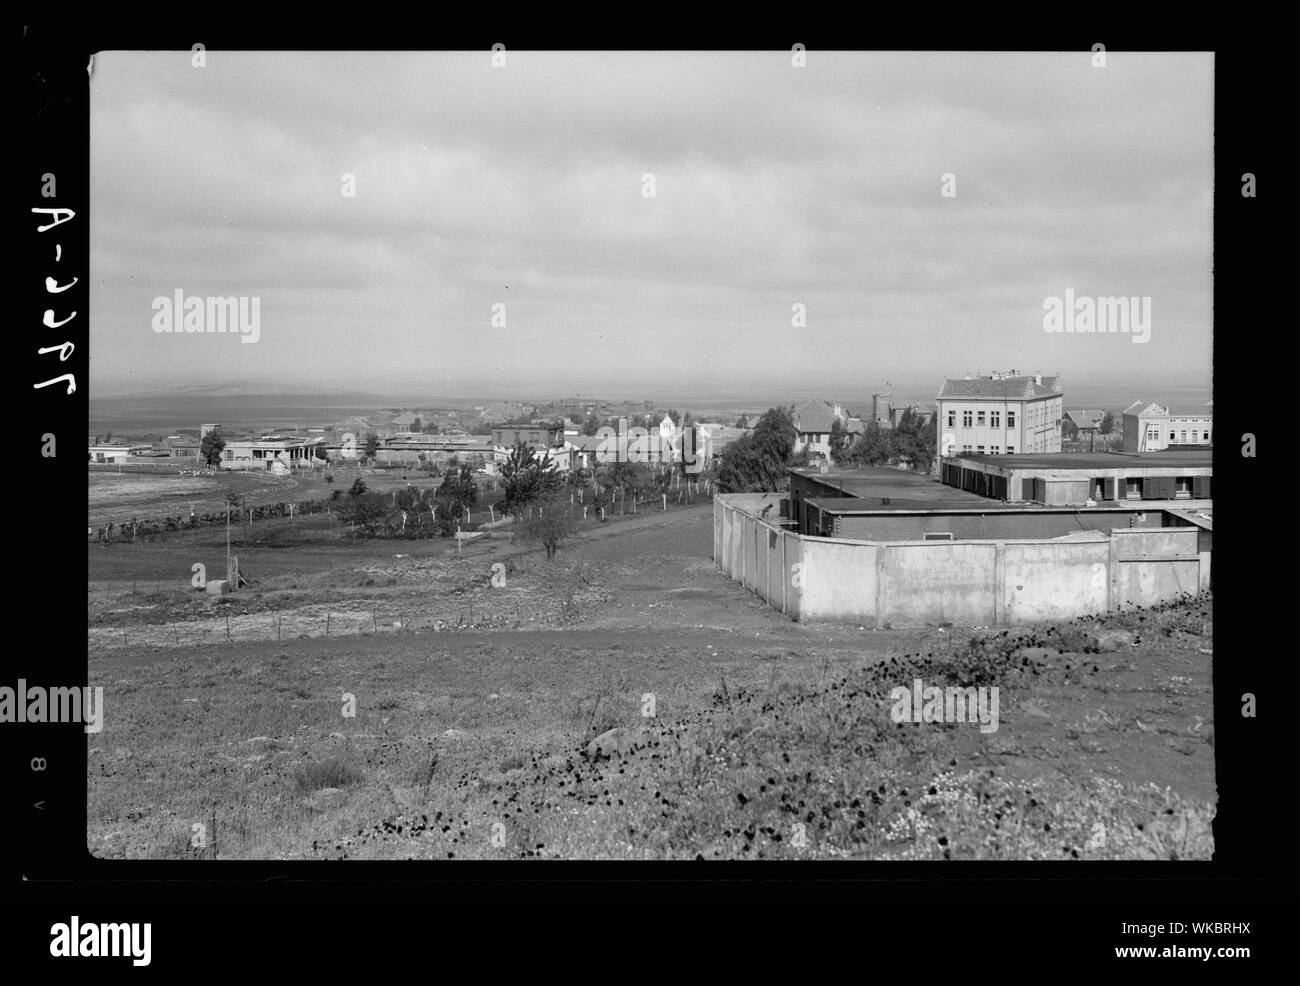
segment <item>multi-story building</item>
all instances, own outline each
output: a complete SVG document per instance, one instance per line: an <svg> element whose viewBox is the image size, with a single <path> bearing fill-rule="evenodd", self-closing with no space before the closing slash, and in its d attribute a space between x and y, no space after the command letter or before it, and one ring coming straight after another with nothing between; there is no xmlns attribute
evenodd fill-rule
<svg viewBox="0 0 1300 986"><path fill-rule="evenodd" d="M1198 406L1175 406L1137 401L1123 411L1123 452L1137 452L1212 447L1212 403Z"/></svg>
<svg viewBox="0 0 1300 986"><path fill-rule="evenodd" d="M850 419L840 404L833 405L823 400L815 399L804 402L795 407L792 418L797 433L793 448L796 453L808 448L811 455L830 459L830 437L835 421L839 422L843 429Z"/></svg>
<svg viewBox="0 0 1300 986"><path fill-rule="evenodd" d="M1025 375L1012 370L983 376L968 374L965 378L946 379L938 398L938 436L941 455L1048 453L1061 451L1062 388L1059 376Z"/></svg>

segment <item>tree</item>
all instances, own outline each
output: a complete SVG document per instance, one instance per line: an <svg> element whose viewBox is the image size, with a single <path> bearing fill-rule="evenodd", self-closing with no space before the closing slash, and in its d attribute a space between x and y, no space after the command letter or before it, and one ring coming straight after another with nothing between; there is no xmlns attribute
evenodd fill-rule
<svg viewBox="0 0 1300 986"><path fill-rule="evenodd" d="M586 416L580 430L583 435L590 436L595 436L601 426L601 421L595 414L589 413Z"/></svg>
<svg viewBox="0 0 1300 986"><path fill-rule="evenodd" d="M473 478L473 469L468 465L463 465L456 471L449 470L437 491L436 495L454 515L458 516L477 502L478 490Z"/></svg>
<svg viewBox="0 0 1300 986"><path fill-rule="evenodd" d="M833 421L829 439L829 449L832 462L838 465L842 463L846 454L852 443L853 437L848 431L844 429L838 418Z"/></svg>
<svg viewBox="0 0 1300 986"><path fill-rule="evenodd" d="M414 433L421 433L423 429L422 420L421 416L417 415L411 426L411 431Z"/></svg>
<svg viewBox="0 0 1300 986"><path fill-rule="evenodd" d="M734 427L741 429L745 429L749 428L747 415L742 413L736 422Z"/></svg>
<svg viewBox="0 0 1300 986"><path fill-rule="evenodd" d="M750 433L733 442L724 449L718 464L718 486L721 492L771 492L782 488L786 478L786 470L791 463L796 435L790 408L772 408L767 411Z"/></svg>
<svg viewBox="0 0 1300 986"><path fill-rule="evenodd" d="M324 445L325 444L319 444L315 447L314 454L315 458L322 460L328 460L328 453Z"/></svg>
<svg viewBox="0 0 1300 986"><path fill-rule="evenodd" d="M904 413L897 426L887 438L893 462L904 457L911 459L917 471L928 471L937 453L937 424L933 418L927 424L923 424L921 418L909 407Z"/></svg>
<svg viewBox="0 0 1300 986"><path fill-rule="evenodd" d="M1114 426L1114 420L1113 415L1110 411L1106 411L1099 425L1099 432L1103 435L1108 435L1112 433Z"/></svg>
<svg viewBox="0 0 1300 986"><path fill-rule="evenodd" d="M540 460L526 444L517 441L500 468L505 496L501 508L506 512L517 516L521 508L555 491L562 484L562 478L554 461L548 458Z"/></svg>
<svg viewBox="0 0 1300 986"><path fill-rule="evenodd" d="M359 494L351 493L339 510L340 517L346 522L352 524L356 533L364 537L373 537L389 514L390 506L387 496L373 493L363 492Z"/></svg>
<svg viewBox="0 0 1300 986"><path fill-rule="evenodd" d="M847 451L844 457L845 463L857 466L879 466L888 463L895 453L889 438L884 435L878 423L874 419L867 424L864 431Z"/></svg>
<svg viewBox="0 0 1300 986"><path fill-rule="evenodd" d="M363 461L373 462L377 455L379 448L379 436L372 431L367 433L364 444L364 452Z"/></svg>
<svg viewBox="0 0 1300 986"><path fill-rule="evenodd" d="M574 532L576 525L575 517L567 500L556 496L546 496L536 500L528 511L519 517L515 529L517 537L526 542L538 544L545 548L548 560L553 560L560 543Z"/></svg>
<svg viewBox="0 0 1300 986"><path fill-rule="evenodd" d="M1078 429L1077 425L1068 416L1062 419L1062 437L1068 440L1071 440L1077 437Z"/></svg>
<svg viewBox="0 0 1300 986"><path fill-rule="evenodd" d="M225 446L225 441L218 431L214 430L207 433L202 439L200 449L200 458L206 465L215 467L219 466Z"/></svg>
<svg viewBox="0 0 1300 986"><path fill-rule="evenodd" d="M348 492L349 497L356 498L367 494L367 486L359 475L355 480Z"/></svg>

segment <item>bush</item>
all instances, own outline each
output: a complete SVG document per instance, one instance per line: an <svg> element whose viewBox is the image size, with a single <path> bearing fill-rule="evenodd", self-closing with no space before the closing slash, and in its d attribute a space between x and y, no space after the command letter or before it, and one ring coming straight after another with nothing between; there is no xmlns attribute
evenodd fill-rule
<svg viewBox="0 0 1300 986"><path fill-rule="evenodd" d="M326 760L308 762L295 769L294 778L300 793L308 794L327 787L342 788L362 781L362 773L349 763L339 754Z"/></svg>

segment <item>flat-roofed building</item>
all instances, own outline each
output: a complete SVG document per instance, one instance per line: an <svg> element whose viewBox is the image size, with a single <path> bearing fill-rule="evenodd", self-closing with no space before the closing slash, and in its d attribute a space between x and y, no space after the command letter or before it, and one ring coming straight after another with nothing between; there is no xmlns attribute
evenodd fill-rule
<svg viewBox="0 0 1300 986"><path fill-rule="evenodd" d="M222 469L241 470L261 470L278 472L307 467L311 468L325 465L323 460L317 460L316 447L324 445L324 439L285 438L270 436L262 439L228 441L222 453L221 464Z"/></svg>
<svg viewBox="0 0 1300 986"><path fill-rule="evenodd" d="M1034 502L1050 505L1085 505L1089 502L1211 500L1212 458L1209 450L1142 453L1069 453L1026 455L961 455L942 460L939 479L950 487L991 499L1012 502Z"/></svg>
<svg viewBox="0 0 1300 986"><path fill-rule="evenodd" d="M505 426L491 429L491 444L498 447L510 447L520 442L533 447L554 447L562 445L564 441L564 429L560 427L538 426Z"/></svg>

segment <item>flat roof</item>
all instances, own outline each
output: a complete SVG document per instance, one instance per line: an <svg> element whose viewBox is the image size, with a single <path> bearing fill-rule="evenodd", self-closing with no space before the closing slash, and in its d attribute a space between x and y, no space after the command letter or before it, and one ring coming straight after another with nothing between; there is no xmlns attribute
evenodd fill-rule
<svg viewBox="0 0 1300 986"><path fill-rule="evenodd" d="M1196 450L1159 451L1135 453L1111 452L1086 453L990 454L967 453L951 456L949 461L964 460L1006 468L1105 469L1133 469L1147 467L1207 467L1212 465L1212 450Z"/></svg>
<svg viewBox="0 0 1300 986"><path fill-rule="evenodd" d="M1190 521L1192 512L1173 508L1174 501L1156 501L1146 500L1099 502L1097 506L1047 505L1030 502L1007 502L976 497L977 505L966 502L905 501L892 498L888 506L857 498L827 498L809 498L805 502L816 506L820 511L834 515L890 515L912 512L928 514L979 514L997 512L1090 514L1144 512L1160 510L1185 516ZM1205 526L1208 522L1202 519L1197 526ZM1186 507L1186 501L1176 501L1182 506Z"/></svg>
<svg viewBox="0 0 1300 986"><path fill-rule="evenodd" d="M942 501L954 503L987 503L987 499L976 494L956 489L926 474L886 468L833 469L822 475L816 468L791 468L791 473L814 481L853 497L880 499L887 496L893 502L905 500L914 501L926 506Z"/></svg>

